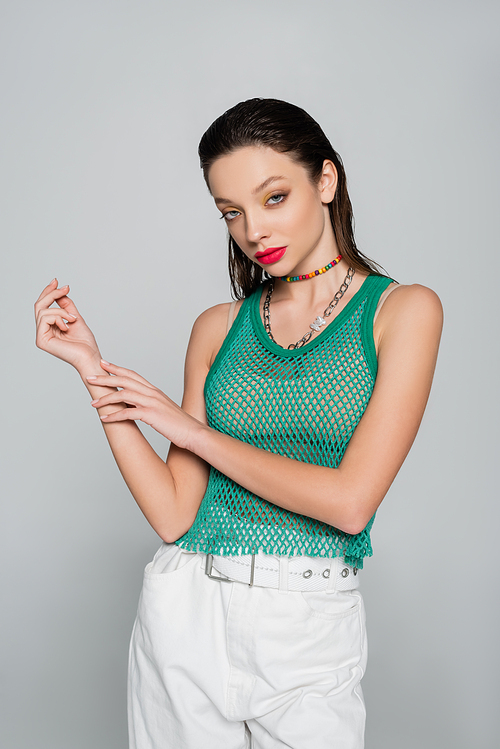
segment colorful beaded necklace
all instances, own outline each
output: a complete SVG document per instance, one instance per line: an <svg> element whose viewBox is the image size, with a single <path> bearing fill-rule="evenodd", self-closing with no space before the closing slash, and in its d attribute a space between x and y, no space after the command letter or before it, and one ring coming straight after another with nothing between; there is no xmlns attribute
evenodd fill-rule
<svg viewBox="0 0 500 749"><path fill-rule="evenodd" d="M330 269L336 265L342 260L342 256L340 255L331 262L322 268L310 273L302 275L291 277L293 276L284 276L280 277L280 280L288 282L292 282L304 280L317 276L326 272Z"/></svg>

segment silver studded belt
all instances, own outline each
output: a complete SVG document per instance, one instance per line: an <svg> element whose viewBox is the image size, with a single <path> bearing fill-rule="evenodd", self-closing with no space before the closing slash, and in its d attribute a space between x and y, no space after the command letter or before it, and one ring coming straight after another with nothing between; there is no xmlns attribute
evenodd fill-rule
<svg viewBox="0 0 500 749"><path fill-rule="evenodd" d="M348 590L359 587L359 571L338 557L333 559L315 558L305 556L289 557L259 554L239 556L206 555L205 572L209 578L224 582L243 582L250 586L267 587L293 591L313 591L326 590L330 592Z"/></svg>

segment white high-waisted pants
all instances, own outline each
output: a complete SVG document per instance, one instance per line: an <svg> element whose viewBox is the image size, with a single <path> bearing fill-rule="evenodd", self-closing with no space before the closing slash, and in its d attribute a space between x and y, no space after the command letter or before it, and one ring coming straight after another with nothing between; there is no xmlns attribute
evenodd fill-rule
<svg viewBox="0 0 500 749"><path fill-rule="evenodd" d="M366 666L366 636L363 600L358 590L331 593L291 591L287 592L235 582L218 582L204 574L206 555L185 552L174 544L163 544L146 570L130 650L128 697L130 749L352 749L363 749L365 711L360 682Z"/></svg>

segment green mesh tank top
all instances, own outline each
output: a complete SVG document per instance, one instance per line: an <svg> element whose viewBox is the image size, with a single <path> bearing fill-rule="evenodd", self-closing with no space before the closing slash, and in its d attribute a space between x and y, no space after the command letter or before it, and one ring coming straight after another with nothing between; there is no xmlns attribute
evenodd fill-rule
<svg viewBox="0 0 500 749"><path fill-rule="evenodd" d="M377 364L373 335L373 317L379 298L392 279L374 274L367 277L358 291L334 320L304 346L295 350L283 349L268 338L260 313L261 286L245 300L206 378L205 391L208 424L212 428L263 449L303 462L335 468L339 465L353 432L365 410L374 386ZM362 569L364 556L371 556L370 531L375 515L360 534L350 535L323 522L285 510L257 496L212 467L206 491L193 525L176 543L187 550L219 555L240 555L261 552L269 554L323 557L341 556L349 564Z"/></svg>

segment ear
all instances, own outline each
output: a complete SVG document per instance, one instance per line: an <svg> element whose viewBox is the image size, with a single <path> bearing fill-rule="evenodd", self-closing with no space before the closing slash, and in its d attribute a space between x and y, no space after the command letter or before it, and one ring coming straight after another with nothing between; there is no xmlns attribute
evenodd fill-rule
<svg viewBox="0 0 500 749"><path fill-rule="evenodd" d="M329 203L333 200L337 186L338 176L336 168L334 164L331 160L325 160L323 163L322 173L318 185L322 201L325 205Z"/></svg>

